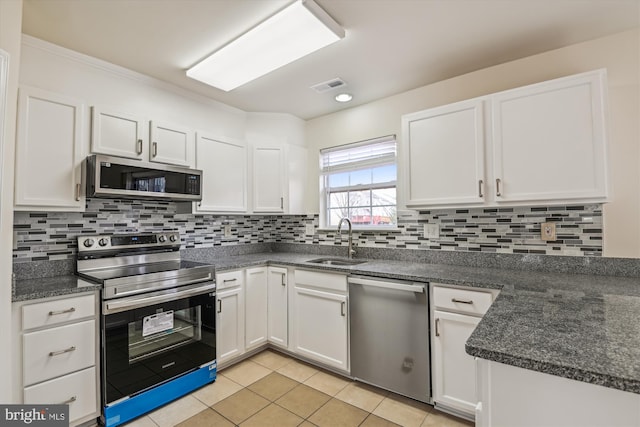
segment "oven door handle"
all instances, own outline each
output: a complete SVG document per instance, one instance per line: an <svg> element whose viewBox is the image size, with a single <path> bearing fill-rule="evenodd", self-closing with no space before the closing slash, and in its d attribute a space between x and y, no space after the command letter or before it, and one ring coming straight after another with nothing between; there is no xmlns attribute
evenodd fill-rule
<svg viewBox="0 0 640 427"><path fill-rule="evenodd" d="M110 301L105 303L104 310L104 314L111 314L124 311L169 301L173 301L204 293L211 290L215 290L216 286L214 282L209 284L159 295L134 298L132 297L116 301Z"/></svg>

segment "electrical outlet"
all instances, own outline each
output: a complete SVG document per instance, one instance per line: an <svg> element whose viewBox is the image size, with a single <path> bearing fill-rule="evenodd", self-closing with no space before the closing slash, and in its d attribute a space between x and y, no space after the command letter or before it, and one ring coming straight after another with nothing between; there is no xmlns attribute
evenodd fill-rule
<svg viewBox="0 0 640 427"><path fill-rule="evenodd" d="M224 237L231 237L232 235L231 225L227 224L228 225L224 225Z"/></svg>
<svg viewBox="0 0 640 427"><path fill-rule="evenodd" d="M440 235L439 224L432 224L426 223L428 224L424 224L424 237L427 238L432 239L436 239L440 237Z"/></svg>
<svg viewBox="0 0 640 427"><path fill-rule="evenodd" d="M315 233L315 228L313 224L306 224L305 227L305 234L308 236L314 235Z"/></svg>
<svg viewBox="0 0 640 427"><path fill-rule="evenodd" d="M546 222L541 224L541 239L544 241L555 241L556 239L556 226L555 222Z"/></svg>

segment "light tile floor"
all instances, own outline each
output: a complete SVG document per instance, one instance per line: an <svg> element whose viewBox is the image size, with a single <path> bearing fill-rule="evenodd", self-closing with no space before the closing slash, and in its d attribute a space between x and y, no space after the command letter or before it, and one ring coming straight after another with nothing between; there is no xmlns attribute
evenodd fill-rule
<svg viewBox="0 0 640 427"><path fill-rule="evenodd" d="M466 427L474 424L447 415L435 410L431 406L373 387L352 381L301 362L271 350L265 350L249 359L219 372L215 382L128 424L127 427L187 427L248 426L267 427L309 426L330 427L351 426L376 427L380 426L451 427Z"/></svg>

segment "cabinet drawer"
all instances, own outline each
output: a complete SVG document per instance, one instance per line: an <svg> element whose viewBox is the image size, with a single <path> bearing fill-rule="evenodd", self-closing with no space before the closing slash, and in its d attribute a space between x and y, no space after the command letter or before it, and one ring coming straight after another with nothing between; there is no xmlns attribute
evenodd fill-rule
<svg viewBox="0 0 640 427"><path fill-rule="evenodd" d="M295 283L298 285L309 286L321 289L343 292L347 293L347 280L346 275L306 270L295 270Z"/></svg>
<svg viewBox="0 0 640 427"><path fill-rule="evenodd" d="M482 315L487 311L492 302L493 298L491 292L487 292L435 286L433 288L433 304L436 309L443 309L466 313Z"/></svg>
<svg viewBox="0 0 640 427"><path fill-rule="evenodd" d="M46 326L50 326L95 315L95 296L92 294L83 296L60 299L22 306L22 329L25 330Z"/></svg>
<svg viewBox="0 0 640 427"><path fill-rule="evenodd" d="M239 270L235 271L232 271L216 274L216 289L220 290L243 285L244 276L244 270Z"/></svg>
<svg viewBox="0 0 640 427"><path fill-rule="evenodd" d="M97 412L96 375L96 368L93 367L77 372L33 386L24 389L24 404L57 404L69 402L69 421L73 421L93 414Z"/></svg>
<svg viewBox="0 0 640 427"><path fill-rule="evenodd" d="M41 331L24 334L23 339L24 382L26 386L95 365L95 320L91 320Z"/></svg>

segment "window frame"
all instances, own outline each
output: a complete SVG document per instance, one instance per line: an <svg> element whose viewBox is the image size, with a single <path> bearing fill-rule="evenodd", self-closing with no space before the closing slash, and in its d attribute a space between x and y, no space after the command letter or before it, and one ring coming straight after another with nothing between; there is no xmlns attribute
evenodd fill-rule
<svg viewBox="0 0 640 427"><path fill-rule="evenodd" d="M343 145L324 148L319 151L320 219L320 230L336 230L338 226L330 224L330 198L332 193L354 191L375 190L391 188L395 189L396 197L394 208L396 212L395 223L387 225L377 224L368 224L364 225L354 224L352 229L362 231L372 230L381 231L390 231L397 230L398 214L398 173L398 142L395 134L385 136ZM342 172L354 172L360 170L369 170L386 165L394 165L396 174L395 180L381 183L361 184L331 187L328 183L330 175ZM346 162L327 167L325 156L330 153L344 151L377 144L386 144L393 142L393 154L387 153L376 158L366 158L350 162ZM390 207L391 205L374 206L372 196L368 206L361 206L366 209L370 208L372 217L374 207ZM352 208L348 205L347 209Z"/></svg>

